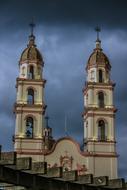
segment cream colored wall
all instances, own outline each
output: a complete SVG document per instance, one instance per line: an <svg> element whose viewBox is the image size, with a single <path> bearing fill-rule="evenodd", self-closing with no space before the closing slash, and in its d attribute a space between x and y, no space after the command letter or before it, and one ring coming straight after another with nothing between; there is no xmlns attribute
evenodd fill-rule
<svg viewBox="0 0 127 190"><path fill-rule="evenodd" d="M87 118L85 124L84 122L84 127L85 129L86 127L86 122L88 121L87 133L87 137L85 133L85 138L96 140L98 137L98 120L103 119L105 120L106 124L106 135L108 140L115 140L115 133L114 118L113 116L111 117L110 118L108 114L114 115L113 114L112 111L107 113L108 112L103 112L103 114L105 115L101 116L101 111L97 111L94 113L98 114L96 117L96 115L92 117L89 117ZM83 130L85 131L87 129ZM99 115L100 113L100 117Z"/></svg>
<svg viewBox="0 0 127 190"><path fill-rule="evenodd" d="M113 86L110 82L110 70L106 71L106 69L105 65L98 65L96 62L96 65L89 68L88 69L88 74L87 79L88 85L86 86L84 98L84 107L86 108L86 112L84 116L84 137L87 143L84 149L88 151L90 153L94 155L88 158L88 164L89 172L94 174L96 176L100 176L105 175L110 177L111 178L117 178L117 162L116 151L115 134L115 130L114 119L115 115L114 112L113 91ZM105 121L107 141L104 142L98 141L98 121L101 119ZM105 108L111 108L106 110L102 108L99 108L98 99L98 93L103 91L104 95L104 102ZM99 83L99 69L101 69L103 73L103 75L104 83ZM91 78L91 72L94 71L94 76L92 80ZM95 157L94 153L95 154L99 155ZM86 123L88 123L87 127L86 128ZM113 155L112 157L110 156Z"/></svg>
<svg viewBox="0 0 127 190"><path fill-rule="evenodd" d="M111 179L119 177L117 175L117 158L113 157L97 157L91 156L89 157L81 154L78 149L75 143L67 139L62 139L64 140L59 141L56 146L53 152L52 152L48 155L39 155L38 153L33 155L31 155L33 161L46 161L49 167L50 164L50 168L56 164L58 165L56 166L61 166L60 163L60 157L63 156L63 157L67 155L68 157L72 157L73 158L72 165L72 170L78 169L77 168L77 164L81 165L85 165L87 169L86 174L89 173L94 175L95 176L109 176ZM27 150L29 149L29 142L28 144L24 142L25 143L20 142L23 144L21 144L24 150L24 153L26 150L26 155L24 154L22 155L18 154L18 157L27 157L31 156L27 153L31 150ZM40 148L40 154L41 152L41 141L38 141L38 143L32 143L31 141L31 146L35 154ZM16 148L20 148L20 146ZM19 142L18 145L20 144Z"/></svg>
<svg viewBox="0 0 127 190"><path fill-rule="evenodd" d="M43 143L42 139L38 140L40 139L23 139L19 138L21 139L16 139L16 146L15 147L18 152L19 150L27 153L32 152L36 153L37 151L37 153L42 151L43 147Z"/></svg>
<svg viewBox="0 0 127 190"><path fill-rule="evenodd" d="M40 84L36 85L38 84L34 82L32 83L31 81L31 85L29 82L29 84L25 84L25 82L22 84L21 82L18 86L17 93L17 103L22 103L26 104L27 102L27 98L28 90L29 88L33 88L34 89L35 97L34 95L35 99L35 104L42 104L43 100L44 92L43 86Z"/></svg>
<svg viewBox="0 0 127 190"><path fill-rule="evenodd" d="M109 176L110 179L114 179L118 178L117 167L117 158L113 157L90 157L88 161L88 165L90 173L93 173L95 177L96 176Z"/></svg>
<svg viewBox="0 0 127 190"><path fill-rule="evenodd" d="M91 68L88 70L88 74L87 81L92 82L97 82L97 68Z"/></svg>
<svg viewBox="0 0 127 190"><path fill-rule="evenodd" d="M29 110L29 113L24 112L22 113L18 113L16 117L16 124L15 135L21 137L25 137L26 135L26 117L29 115L33 115L32 109L30 112ZM34 118L33 116L34 122L34 129L33 134L34 132L34 137L39 138L41 138L42 137L44 124L42 121L44 120L42 114L40 113L34 113Z"/></svg>
<svg viewBox="0 0 127 190"><path fill-rule="evenodd" d="M102 153L107 155L110 154L114 154L115 156L116 152L116 147L113 142L107 142L109 141L105 142L89 142L88 141L87 148L89 151L90 152L95 152L99 154L99 153L102 154Z"/></svg>
<svg viewBox="0 0 127 190"><path fill-rule="evenodd" d="M90 82L98 82L99 80L99 70L101 69L103 73L103 78L105 83L109 82L110 78L110 74L109 70L107 74L106 70L104 66L95 67L97 66L94 67L94 66L90 68L89 68L87 77L87 81ZM91 78L91 73L94 72L94 77Z"/></svg>
<svg viewBox="0 0 127 190"><path fill-rule="evenodd" d="M20 65L19 72L19 77L22 78L27 79L28 77L29 67L31 64L34 68L34 75L35 79L41 79L42 77L42 66L37 64L37 62L31 62L27 63L29 62L24 62L24 63Z"/></svg>
<svg viewBox="0 0 127 190"><path fill-rule="evenodd" d="M23 63L25 64L20 65L19 72L19 77L22 78L27 78L27 68L28 64L27 63ZM24 69L23 70L23 68L24 68Z"/></svg>
<svg viewBox="0 0 127 190"><path fill-rule="evenodd" d="M71 155L73 159L73 161L72 165L73 169L77 169L77 164L84 165L86 165L87 168L87 157L84 156L79 153L75 144L69 140L63 140L59 142L56 146L55 150L50 154L45 157L45 160L46 162L51 164L51 166L55 164L56 163L57 163L59 167L60 165L60 158L61 156L65 156L66 155L66 151L67 151L67 155L70 157Z"/></svg>
<svg viewBox="0 0 127 190"><path fill-rule="evenodd" d="M24 63L20 65L20 70L19 77L27 79L28 77L28 75L29 65L33 65L34 67L34 75L35 79L40 79L38 80L18 80L17 83L17 99L16 104L17 102L16 111L16 122L15 133L16 137L18 137L22 138L22 143L16 140L15 143L15 147L19 147L20 145L24 150L27 145L27 149L29 149L31 150L35 148L35 144L34 145L29 142L31 142L31 139L28 139L29 143L28 141L26 144L26 117L31 116L33 117L34 121L33 136L37 144L36 146L40 146L40 145L36 140L36 138L41 138L41 140L43 135L44 121L44 117L42 113L43 111L43 107L44 101L43 103L44 90L42 76L42 66L35 63L25 63L24 61ZM28 88L33 88L34 90L34 105L31 105L27 106L27 100L28 92ZM24 77L22 74L22 69L24 66ZM18 106L18 104L20 104L23 106ZM40 77L37 76L40 75ZM34 142L34 139L32 139L33 140ZM38 69L39 67L39 71Z"/></svg>
<svg viewBox="0 0 127 190"><path fill-rule="evenodd" d="M105 89L104 86L99 86L99 89L92 85L91 86L87 91L86 95L84 97L84 106L89 107L98 107L98 93L101 91L105 92L104 93L105 107L110 108L114 107L113 106L113 91L109 89ZM88 94L88 104L86 101L87 98L86 97Z"/></svg>

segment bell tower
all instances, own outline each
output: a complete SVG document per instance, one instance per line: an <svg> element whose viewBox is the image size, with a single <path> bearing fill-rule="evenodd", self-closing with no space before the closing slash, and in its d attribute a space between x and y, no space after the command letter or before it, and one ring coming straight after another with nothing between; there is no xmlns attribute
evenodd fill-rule
<svg viewBox="0 0 127 190"><path fill-rule="evenodd" d="M84 104L85 108L84 115L84 146L89 156L88 161L88 167L90 172L97 176L105 175L111 178L117 178L117 156L116 149L115 128L115 124L114 122L116 109L114 105L113 98L113 93L115 85L110 78L111 66L108 58L103 52L101 45L101 41L99 38L99 34L100 30L98 27L96 28L97 34L96 46L93 52L90 56L86 68L87 78L84 90Z"/></svg>
<svg viewBox="0 0 127 190"><path fill-rule="evenodd" d="M42 74L44 63L43 59L41 54L37 48L35 42L35 37L33 33L34 25L35 27L34 22L30 24L31 29L31 33L29 37L29 41L27 46L23 52L22 52L19 63L19 75L16 82L17 96L16 102L14 108L16 119L15 133L14 140L14 148L18 155L18 156L25 155L32 155L39 154L43 149L43 142L44 120L44 115L46 107L44 103L44 88L46 80L44 79Z"/></svg>

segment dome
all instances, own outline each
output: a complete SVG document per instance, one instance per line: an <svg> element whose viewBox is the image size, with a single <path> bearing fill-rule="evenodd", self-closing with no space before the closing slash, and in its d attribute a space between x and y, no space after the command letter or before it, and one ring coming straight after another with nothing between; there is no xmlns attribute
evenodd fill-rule
<svg viewBox="0 0 127 190"><path fill-rule="evenodd" d="M97 40L96 42L96 47L93 52L90 56L87 63L87 68L92 66L101 65L105 65L103 66L108 67L109 70L111 67L108 57L104 54L100 46L100 40L99 43Z"/></svg>
<svg viewBox="0 0 127 190"><path fill-rule="evenodd" d="M23 52L21 55L20 61L31 60L35 60L42 61L42 57L39 51L36 47L32 46L31 47L27 47Z"/></svg>
<svg viewBox="0 0 127 190"><path fill-rule="evenodd" d="M29 43L27 47L22 53L20 58L20 62L26 61L27 60L32 61L37 60L35 61L43 62L43 59L41 54L38 49L37 50L34 40L35 42L35 38L33 35L28 38L30 38Z"/></svg>

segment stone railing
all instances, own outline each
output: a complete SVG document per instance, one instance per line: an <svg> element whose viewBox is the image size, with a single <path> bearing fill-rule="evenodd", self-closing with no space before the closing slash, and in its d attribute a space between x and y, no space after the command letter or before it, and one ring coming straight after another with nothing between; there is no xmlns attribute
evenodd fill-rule
<svg viewBox="0 0 127 190"><path fill-rule="evenodd" d="M127 188L127 184L126 184L124 179L120 178L121 179L114 179L110 180L107 176L94 177L92 174L82 175L80 176L76 170L72 171L68 171L64 172L62 167L47 168L47 163L45 162L32 162L32 159L29 157L20 158L16 158L16 153L14 152L7 152L5 153L1 153L0 160L0 187L4 186L6 183L6 187L9 183L10 185L9 189L17 189L42 190L81 190L98 190L113 189L126 190Z"/></svg>

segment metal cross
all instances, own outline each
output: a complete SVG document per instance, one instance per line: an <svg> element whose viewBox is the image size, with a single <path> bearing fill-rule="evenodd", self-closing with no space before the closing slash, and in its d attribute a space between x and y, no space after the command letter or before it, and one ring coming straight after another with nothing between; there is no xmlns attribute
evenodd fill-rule
<svg viewBox="0 0 127 190"><path fill-rule="evenodd" d="M34 19L32 19L32 21L29 25L31 29L31 35L33 35L33 31L35 26Z"/></svg>
<svg viewBox="0 0 127 190"><path fill-rule="evenodd" d="M95 30L97 33L97 40L99 40L99 33L101 30L99 26L98 25L95 29Z"/></svg>

